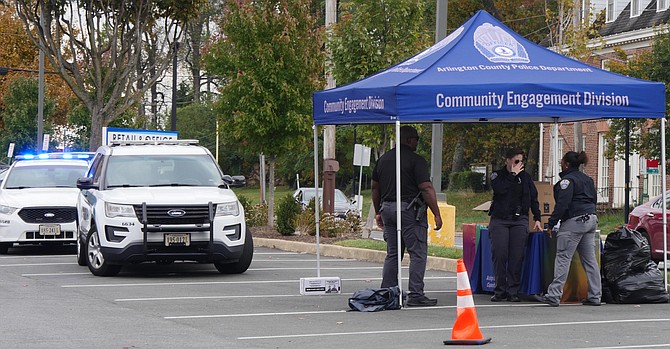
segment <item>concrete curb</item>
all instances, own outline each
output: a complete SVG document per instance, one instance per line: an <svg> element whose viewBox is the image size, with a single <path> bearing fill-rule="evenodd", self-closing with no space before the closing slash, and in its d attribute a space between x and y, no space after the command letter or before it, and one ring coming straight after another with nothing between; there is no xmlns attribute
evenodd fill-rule
<svg viewBox="0 0 670 349"><path fill-rule="evenodd" d="M379 263L383 263L386 256L386 252L366 249L347 247L327 244L320 244L320 256L360 260ZM316 254L316 244L310 243L290 241L278 239L273 239L254 237L253 239L255 247L264 247L277 249L294 252ZM456 267L457 261L453 259L428 256L427 269L452 272L456 272ZM409 260L407 253L403 259L403 265L407 265Z"/></svg>

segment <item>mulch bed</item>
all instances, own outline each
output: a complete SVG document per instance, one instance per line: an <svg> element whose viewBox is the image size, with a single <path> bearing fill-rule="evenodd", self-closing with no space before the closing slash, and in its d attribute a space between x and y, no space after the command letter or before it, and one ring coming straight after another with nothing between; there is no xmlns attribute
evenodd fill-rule
<svg viewBox="0 0 670 349"><path fill-rule="evenodd" d="M257 227L251 227L250 229L253 237L267 238L272 239L278 239L290 241L316 243L316 239L315 236L305 235L282 235L278 233L276 229L268 226L261 226ZM360 239L362 234L358 233L351 233L335 237L330 237L320 236L320 243L327 244L332 244L335 242L343 240Z"/></svg>

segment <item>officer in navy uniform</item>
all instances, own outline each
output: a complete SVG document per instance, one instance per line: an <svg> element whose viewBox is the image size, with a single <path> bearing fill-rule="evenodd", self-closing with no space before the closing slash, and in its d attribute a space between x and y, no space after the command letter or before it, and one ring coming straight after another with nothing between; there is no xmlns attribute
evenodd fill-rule
<svg viewBox="0 0 670 349"><path fill-rule="evenodd" d="M494 295L490 298L494 303L506 300L519 303L520 299L518 294L521 284L522 267L529 233L528 229L529 221L528 212L532 211L535 231L541 231L541 213L539 208L538 193L530 174L524 171L523 157L524 153L522 149L509 149L506 154L506 166L492 173L490 178L493 191L493 199L489 211L490 218L489 227L489 237L491 241L491 249L495 280Z"/></svg>
<svg viewBox="0 0 670 349"><path fill-rule="evenodd" d="M376 214L375 218L378 226L384 229L383 236L387 244L387 255L384 262L381 288L398 286L398 254L402 257L406 248L410 256L409 273L409 292L406 306L433 306L437 304L437 300L426 297L424 293L424 280L427 258L427 230L428 226L425 205L415 204L418 198L422 198L433 213L435 218L435 229L439 230L442 225L436 194L430 178L426 159L415 153L419 138L416 129L410 126L401 126L400 131L400 138L401 196L396 195L396 149L394 148L382 155L378 160L372 175L372 200ZM399 249L397 242L397 208L396 203L397 199L401 200L401 245Z"/></svg>
<svg viewBox="0 0 670 349"><path fill-rule="evenodd" d="M551 237L560 219L560 225L556 233L557 243L557 249L554 268L554 279L547 289L547 294L541 297L540 301L555 307L559 306L564 287L575 250L579 253L581 263L586 273L588 285L588 298L581 301L583 305L599 306L601 302L601 277L595 253L595 237L598 221L595 211L597 200L596 191L593 179L579 170L580 165L587 163L588 159L584 151L578 153L571 151L565 154L561 161L562 172L560 174L561 180L554 185L555 207L548 221L548 227L547 234Z"/></svg>

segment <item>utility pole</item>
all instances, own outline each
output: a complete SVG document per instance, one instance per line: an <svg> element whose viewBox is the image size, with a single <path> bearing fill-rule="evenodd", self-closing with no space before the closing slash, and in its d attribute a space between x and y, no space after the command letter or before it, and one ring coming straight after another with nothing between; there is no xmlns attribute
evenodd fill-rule
<svg viewBox="0 0 670 349"><path fill-rule="evenodd" d="M43 147L43 131L44 109L45 80L44 76L45 72L44 62L45 58L43 49L39 48L39 52L38 93L37 137L36 148L37 152L41 152ZM40 25L43 29L44 25L44 10L43 6L40 6Z"/></svg>
<svg viewBox="0 0 670 349"><path fill-rule="evenodd" d="M439 123L432 125L431 154L431 174L432 180L437 196L438 201L446 201L446 195L442 192L441 183L442 169L443 137L443 125ZM437 0L436 22L435 39L436 43L446 37L447 25L448 0Z"/></svg>
<svg viewBox="0 0 670 349"><path fill-rule="evenodd" d="M173 67L172 90L172 94L171 117L171 131L176 131L177 127L176 117L177 103L177 65L178 63L177 54L179 47L179 43L175 41L174 46Z"/></svg>
<svg viewBox="0 0 670 349"><path fill-rule="evenodd" d="M323 170L323 212L332 214L334 211L334 194L336 174L339 169L339 164L335 157L335 125L328 125L324 127L324 150L323 155L324 159ZM326 0L326 12L325 23L328 36L332 34L332 27L337 21L337 0ZM326 78L327 82L326 89L331 89L337 85L330 69L326 66ZM327 52L326 60L329 61L331 58L331 53Z"/></svg>

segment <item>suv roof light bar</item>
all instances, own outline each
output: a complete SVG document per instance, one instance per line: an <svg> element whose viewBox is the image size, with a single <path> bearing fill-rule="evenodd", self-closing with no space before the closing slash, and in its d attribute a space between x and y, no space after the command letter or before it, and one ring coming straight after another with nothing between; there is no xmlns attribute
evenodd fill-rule
<svg viewBox="0 0 670 349"><path fill-rule="evenodd" d="M182 139L180 140L145 140L141 141L133 140L111 141L109 145L112 146L119 146L142 145L197 145L199 142L199 140L193 139Z"/></svg>

